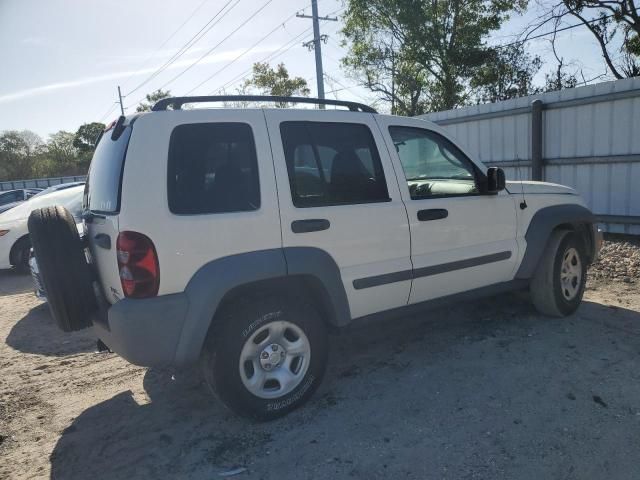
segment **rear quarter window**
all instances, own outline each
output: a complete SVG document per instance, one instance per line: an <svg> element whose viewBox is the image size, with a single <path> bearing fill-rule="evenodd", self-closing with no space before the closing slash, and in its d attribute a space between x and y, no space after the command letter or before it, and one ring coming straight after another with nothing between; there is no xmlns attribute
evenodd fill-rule
<svg viewBox="0 0 640 480"><path fill-rule="evenodd" d="M252 128L246 123L197 123L177 126L172 132L169 149L168 172L168 198L170 212L177 214L204 214L234 212L257 210L260 206L260 194L256 151Z"/></svg>
<svg viewBox="0 0 640 480"><path fill-rule="evenodd" d="M86 186L86 206L93 212L112 214L120 211L120 194L125 157L131 133L131 126L127 126L123 132L116 140L112 140L110 131L105 132L96 149L92 159Z"/></svg>

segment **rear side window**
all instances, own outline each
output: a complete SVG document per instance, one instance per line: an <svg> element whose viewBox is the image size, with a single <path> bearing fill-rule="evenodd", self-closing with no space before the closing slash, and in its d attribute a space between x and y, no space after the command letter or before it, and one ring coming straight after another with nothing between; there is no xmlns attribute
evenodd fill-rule
<svg viewBox="0 0 640 480"><path fill-rule="evenodd" d="M255 144L253 134L249 125L240 123L199 123L180 125L173 130L170 141L168 169L168 195L170 212L178 214L200 214L258 210L260 203L259 179Z"/></svg>
<svg viewBox="0 0 640 480"><path fill-rule="evenodd" d="M310 207L378 202L389 200L386 182L377 148L367 125L348 123L310 122L283 122L280 127L293 202L296 207Z"/></svg>
<svg viewBox="0 0 640 480"><path fill-rule="evenodd" d="M117 140L112 140L110 132L105 132L100 141L94 153L85 190L86 200L89 210L99 213L111 214L120 211L120 195L122 175L127 148L131 133L131 127L127 126Z"/></svg>

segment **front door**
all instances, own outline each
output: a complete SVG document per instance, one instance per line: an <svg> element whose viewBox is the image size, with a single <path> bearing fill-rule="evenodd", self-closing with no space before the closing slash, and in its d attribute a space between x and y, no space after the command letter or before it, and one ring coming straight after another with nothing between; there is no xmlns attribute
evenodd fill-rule
<svg viewBox="0 0 640 480"><path fill-rule="evenodd" d="M413 264L413 281L409 303L415 303L511 280L514 274L518 253L516 239L516 220L515 203L506 191L491 195L481 193L486 169L479 163L475 163L449 139L444 131L421 120L378 116L378 122L383 132L388 132L387 142L398 176L405 179L400 188L408 212L411 234L411 257Z"/></svg>
<svg viewBox="0 0 640 480"><path fill-rule="evenodd" d="M337 111L321 111L269 110L266 114L275 165L281 218L283 247L314 247L324 250L332 256L339 268L353 318L407 304L410 289L410 237L406 212L386 146L372 114ZM379 280L399 272L409 272L400 281L388 282Z"/></svg>

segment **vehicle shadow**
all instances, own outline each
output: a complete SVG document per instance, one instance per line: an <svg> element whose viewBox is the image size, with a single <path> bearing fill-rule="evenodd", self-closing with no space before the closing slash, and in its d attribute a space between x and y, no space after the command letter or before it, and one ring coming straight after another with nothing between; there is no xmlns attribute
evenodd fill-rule
<svg viewBox="0 0 640 480"><path fill-rule="evenodd" d="M13 295L33 291L34 287L33 281L30 275L18 271L14 269L7 269L3 270L0 270L0 296Z"/></svg>
<svg viewBox="0 0 640 480"><path fill-rule="evenodd" d="M36 354L50 356L63 356L95 350L95 338L89 329L77 332L66 333L59 329L51 315L47 304L43 303L33 308L22 318L13 325L6 339L6 344L10 347L24 353Z"/></svg>
<svg viewBox="0 0 640 480"><path fill-rule="evenodd" d="M536 314L531 307L512 295L400 319L354 325L332 339L332 352L325 381L309 404L282 419L267 423L254 423L234 415L212 397L197 376L149 369L142 384L151 401L147 403L128 390L82 412L62 434L50 457L52 479L187 478L218 478L218 474L243 466L262 479L279 470L279 478L370 478L429 477L429 473L447 471L450 478L538 478L541 470L556 478L568 459L591 451L594 457L610 458L601 468L614 468L621 477L640 445L632 427L621 433L619 415L626 415L640 392L628 383L637 370L636 353L640 344L640 313L620 308L616 309L585 301L577 314L566 319L547 319ZM601 385L597 396L589 389L596 375L624 381L627 391ZM581 432L586 421L600 433L596 438L587 432L581 440L557 434L557 424L572 432ZM578 468L570 478L600 478L605 472L589 458L592 474L580 477ZM603 364L601 353L614 340L618 343ZM620 438L620 443L602 444L600 436ZM530 445L547 444L553 438L554 449L534 449ZM610 417L604 416L601 404L607 401Z"/></svg>

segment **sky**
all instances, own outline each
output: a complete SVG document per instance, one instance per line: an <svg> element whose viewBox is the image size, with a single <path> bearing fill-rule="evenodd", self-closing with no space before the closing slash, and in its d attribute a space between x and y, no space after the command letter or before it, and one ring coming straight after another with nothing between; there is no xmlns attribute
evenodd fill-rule
<svg viewBox="0 0 640 480"><path fill-rule="evenodd" d="M183 0L178 1L136 0L0 0L0 131L30 129L43 137L60 130L75 131L81 124L93 121L109 122L117 117L117 85L121 86L127 113L131 113L144 95L160 87L168 89L175 95L206 95L224 88L231 94L243 81L254 62L269 59L272 66L283 61L291 74L307 79L314 97L316 93L314 54L302 46L302 42L311 39L311 20L295 17L296 12L312 13L307 0L234 0ZM321 22L321 32L329 36L322 49L325 72L329 78L325 83L326 97L371 103L374 97L341 70L339 61L345 54L339 33L342 22ZM558 52L576 70L581 69L588 79L602 73L604 68L596 42L584 28L575 28L558 35ZM515 16L489 39L492 44L507 43L535 17L535 10L521 16ZM550 62L537 76L541 83L554 62L548 40L542 39L528 42L528 50ZM208 25L210 29L172 64L142 85L156 70L174 55L222 9L222 13ZM340 15L344 7L342 0L318 0L320 15Z"/></svg>

